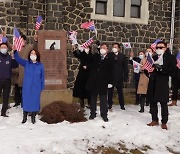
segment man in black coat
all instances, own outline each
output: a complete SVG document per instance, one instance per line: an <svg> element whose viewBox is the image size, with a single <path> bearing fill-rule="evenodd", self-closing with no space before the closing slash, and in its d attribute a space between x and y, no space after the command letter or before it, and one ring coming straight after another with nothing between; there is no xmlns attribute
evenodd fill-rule
<svg viewBox="0 0 180 154"><path fill-rule="evenodd" d="M14 58L13 61L11 57L8 53L8 45L5 43L1 43L0 46L0 90L2 90L3 94L2 92L3 100L2 105L1 116L5 117L9 117L6 114L7 108L8 110L8 105L9 95L11 87L11 82L12 68L14 68L18 67L18 63L17 63Z"/></svg>
<svg viewBox="0 0 180 154"><path fill-rule="evenodd" d="M112 57L113 63L113 71L112 69L113 75L113 87L108 89L108 101L109 109L111 109L113 104L113 95L114 87L118 88L117 89L118 97L120 106L122 110L125 110L124 104L123 87L123 81L126 82L127 82L128 76L128 65L126 57L123 53L120 53L120 44L118 43L114 43L113 45L112 52L111 52L108 54Z"/></svg>
<svg viewBox="0 0 180 154"><path fill-rule="evenodd" d="M178 91L180 88L180 50L179 48L179 52L178 52L176 57L177 61L175 73L173 77L172 78L172 103L168 105L171 106L177 106L178 95Z"/></svg>
<svg viewBox="0 0 180 154"><path fill-rule="evenodd" d="M153 101L151 102L150 109L152 117L152 122L149 123L148 126L154 126L159 125L158 114L158 108L157 103L160 102L161 106L161 115L162 121L161 119L162 124L162 126L161 124L162 129L167 129L167 125L166 124L168 120L168 106L167 104L169 100L169 76L172 76L174 72L175 68L174 58L169 51L168 49L167 51L167 44L162 41L157 43L156 50L157 55L154 58L155 60L158 59L155 63L153 67L154 67L154 72L153 70L154 75L153 78L154 78L151 83L154 85L149 87L153 87L153 90L151 90L152 94L149 94L153 97Z"/></svg>
<svg viewBox="0 0 180 154"><path fill-rule="evenodd" d="M108 52L108 48L106 44L104 42L100 47L100 55L99 53L95 53L92 57L92 63L90 75L87 82L86 88L90 91L91 95L90 110L90 115L89 119L94 119L96 116L96 107L97 97L99 94L100 102L100 110L101 116L106 123L108 120L107 116L108 108L107 96L108 84L112 86L112 62L111 57L107 54Z"/></svg>

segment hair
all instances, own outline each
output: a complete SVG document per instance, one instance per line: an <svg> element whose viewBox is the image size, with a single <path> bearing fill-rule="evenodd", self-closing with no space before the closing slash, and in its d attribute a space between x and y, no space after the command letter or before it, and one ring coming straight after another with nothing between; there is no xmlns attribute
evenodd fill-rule
<svg viewBox="0 0 180 154"><path fill-rule="evenodd" d="M153 52L155 51L150 47L149 47L147 48L146 47L146 51L148 49L151 49L152 53Z"/></svg>
<svg viewBox="0 0 180 154"><path fill-rule="evenodd" d="M145 52L143 51L139 51L138 54L138 56L140 52L141 54L141 52L145 54Z"/></svg>
<svg viewBox="0 0 180 154"><path fill-rule="evenodd" d="M108 45L105 43L101 43L100 47L103 47L101 46L106 45L108 49Z"/></svg>
<svg viewBox="0 0 180 154"><path fill-rule="evenodd" d="M164 44L165 46L166 47L167 47L167 43L163 41L159 41L161 42L158 42L156 46L159 44Z"/></svg>
<svg viewBox="0 0 180 154"><path fill-rule="evenodd" d="M3 45L6 45L8 49L8 44L6 43L2 43L1 42L0 47Z"/></svg>
<svg viewBox="0 0 180 154"><path fill-rule="evenodd" d="M25 40L27 40L27 38L22 32L21 37L22 38Z"/></svg>
<svg viewBox="0 0 180 154"><path fill-rule="evenodd" d="M118 43L114 43L113 46L115 45L119 46L117 47L120 48L120 44Z"/></svg>
<svg viewBox="0 0 180 154"><path fill-rule="evenodd" d="M28 60L31 61L30 56L32 51L34 50L35 52L37 57L36 61L39 62L40 62L40 55L39 51L38 51L34 49L33 49L29 52L28 56Z"/></svg>

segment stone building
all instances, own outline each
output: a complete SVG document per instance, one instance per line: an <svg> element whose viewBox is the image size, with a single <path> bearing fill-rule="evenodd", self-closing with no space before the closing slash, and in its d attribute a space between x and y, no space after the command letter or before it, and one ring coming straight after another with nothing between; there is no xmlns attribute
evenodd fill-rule
<svg viewBox="0 0 180 154"><path fill-rule="evenodd" d="M168 42L170 38L171 22L172 0L0 0L0 24L2 28L6 30L7 34L11 42L14 27L16 27L26 34L31 42L34 34L34 26L35 20L38 15L42 16L44 20L41 29L50 30L63 30L67 31L74 30L78 32L78 39L79 43L83 43L94 34L80 28L80 24L87 21L94 20L98 34L96 40L106 42L110 45L114 42L131 42L132 50L136 52L140 50L143 50L148 47L153 43L155 39L160 38ZM74 58L69 48L70 44L68 43L67 59L68 77L68 87L72 87L78 70L78 60ZM180 47L180 1L176 0L175 23L174 52ZM125 51L122 47L122 51L128 56L129 50Z"/></svg>

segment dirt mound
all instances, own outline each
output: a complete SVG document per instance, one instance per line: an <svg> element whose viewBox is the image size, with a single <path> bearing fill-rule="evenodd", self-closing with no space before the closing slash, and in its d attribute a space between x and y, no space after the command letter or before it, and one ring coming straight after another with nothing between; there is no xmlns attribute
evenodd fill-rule
<svg viewBox="0 0 180 154"><path fill-rule="evenodd" d="M77 104L76 103L68 104L64 102L58 101L57 101L50 104L45 107L44 107L40 113L41 117L40 120L49 124L53 124L61 122L65 120L70 122L72 123L76 122L80 122L87 121L87 120L84 116L84 110L80 108L81 107Z"/></svg>

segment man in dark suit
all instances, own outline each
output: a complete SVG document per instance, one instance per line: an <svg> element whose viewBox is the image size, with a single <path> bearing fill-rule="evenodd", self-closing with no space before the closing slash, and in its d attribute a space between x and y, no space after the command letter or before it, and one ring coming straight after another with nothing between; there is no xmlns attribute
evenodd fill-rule
<svg viewBox="0 0 180 154"><path fill-rule="evenodd" d="M99 94L100 102L100 111L102 119L106 122L108 121L107 115L108 109L107 95L108 85L112 87L112 76L111 78L112 72L112 61L110 57L107 53L108 53L108 48L107 44L103 43L100 47L100 53L95 53L92 57L92 62L91 71L87 82L86 89L90 91L91 95L90 110L90 115L89 119L94 119L96 116L96 107L97 97Z"/></svg>
<svg viewBox="0 0 180 154"><path fill-rule="evenodd" d="M175 70L175 60L173 56L172 56L170 52L167 48L167 44L162 41L160 42L158 42L156 48L156 53L157 55L152 58L155 60L154 66L153 64L154 69L153 73L154 79L148 84L152 84L153 90L151 90L151 93L153 94L149 94L153 97L153 102L151 102L150 109L152 117L152 122L151 122L146 125L150 126L154 126L159 125L158 114L158 108L157 103L160 102L161 106L161 115L162 121L161 119L162 124L162 126L161 124L162 129L167 129L168 113L168 107L167 103L169 102L169 76L171 76L174 74Z"/></svg>
<svg viewBox="0 0 180 154"><path fill-rule="evenodd" d="M113 87L108 89L108 101L109 109L111 109L113 104L113 99L112 101L114 88L115 86L117 89L118 97L120 106L122 110L125 110L124 104L123 87L123 81L125 81L126 82L128 78L128 65L126 57L123 53L120 53L120 44L118 43L114 43L113 45L112 52L111 52L108 54L112 57L113 63L113 75Z"/></svg>

